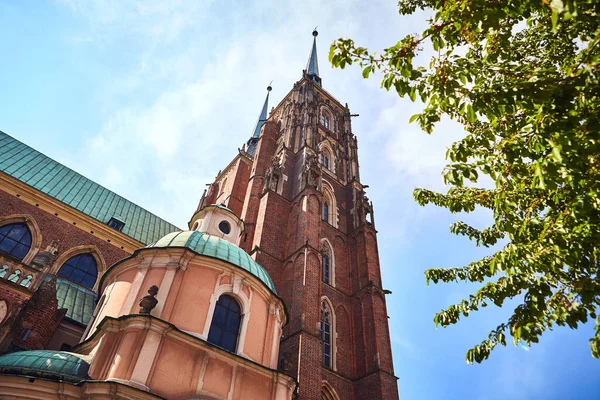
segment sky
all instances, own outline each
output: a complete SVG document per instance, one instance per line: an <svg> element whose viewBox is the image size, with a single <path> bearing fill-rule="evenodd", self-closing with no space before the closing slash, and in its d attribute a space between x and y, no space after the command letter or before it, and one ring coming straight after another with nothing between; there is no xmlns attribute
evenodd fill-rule
<svg viewBox="0 0 600 400"><path fill-rule="evenodd" d="M465 318L453 327L435 329L433 314L475 292L477 285L461 283L426 286L424 275L426 268L462 266L491 252L477 248L467 239L449 234L448 225L459 219L483 228L490 220L490 215L479 211L469 215L451 214L445 209L417 206L411 195L415 187L445 190L441 176L446 148L463 134L461 127L444 120L430 136L407 120L423 106L381 89L378 79L363 79L358 67L334 70L326 60L330 43L338 37L350 37L361 45L377 51L391 45L407 34L422 31L427 19L426 12L407 17L398 16L395 0L296 1L70 0L0 0L0 129L184 229L204 189L251 135L269 84L272 80L271 107L284 97L305 68L312 41L311 31L318 25L319 66L324 88L360 116L353 119L353 131L358 138L362 183L369 185L368 195L374 204L384 286L393 292L387 298L395 371L402 400L464 399L473 400L515 399L600 399L600 360L592 359L587 340L594 334L591 323L575 331L562 327L548 333L528 351L511 345L496 349L484 364L466 365L464 353L508 317L517 303L509 303L502 309L491 306Z"/></svg>

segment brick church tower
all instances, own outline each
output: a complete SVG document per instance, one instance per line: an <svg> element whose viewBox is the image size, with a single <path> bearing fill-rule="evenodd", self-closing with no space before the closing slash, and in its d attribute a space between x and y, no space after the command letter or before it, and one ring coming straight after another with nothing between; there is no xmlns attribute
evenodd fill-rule
<svg viewBox="0 0 600 400"><path fill-rule="evenodd" d="M365 186L360 181L357 140L351 129L351 114L347 104L343 105L323 88L318 68L316 38L318 33L313 31L313 44L306 69L288 94L267 116L269 92L252 136L231 162L218 175L202 196L197 210L188 224L193 231L204 223L202 208L214 203L226 207L244 221L244 229L239 238L239 245L267 270L286 305L289 318L281 339L279 367L298 380L298 399L398 399L397 379L394 375L384 289L382 284L372 204L365 194Z"/></svg>

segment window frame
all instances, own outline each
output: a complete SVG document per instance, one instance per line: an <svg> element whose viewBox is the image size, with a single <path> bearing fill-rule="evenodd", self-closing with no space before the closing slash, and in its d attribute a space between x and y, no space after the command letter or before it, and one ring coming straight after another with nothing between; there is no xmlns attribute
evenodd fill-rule
<svg viewBox="0 0 600 400"><path fill-rule="evenodd" d="M71 255L59 265L56 271L56 276L78 285L86 288L93 291L97 283L100 272L100 266L97 257L91 252L79 252ZM86 276L92 276L93 274L89 273L89 266L87 270L77 268L81 260L77 260L77 264L73 265L66 265L73 259L78 257L80 258L84 256L90 256L94 264L95 270L95 279L91 286L84 284ZM81 281L73 279L72 280L72 276L75 271L81 271L84 275ZM61 274L61 271L65 266L71 268L71 272L68 276Z"/></svg>
<svg viewBox="0 0 600 400"><path fill-rule="evenodd" d="M243 307L240 303L237 298L228 293L222 293L219 297L215 304L209 328L206 339L208 343L210 343L234 354L238 353L242 328L243 314ZM223 338L225 333L231 334L235 334L235 339L232 347L223 347ZM234 333L234 330L228 327L232 313L237 320L237 326ZM217 325L218 321L215 321L215 318L219 318L221 312L225 313L223 317L222 317L224 321L222 326ZM218 343L217 342L214 337L216 331L213 328L221 330ZM219 302L223 299L228 299L228 303L227 307ZM233 311L230 307L231 303L238 309ZM214 338L211 340L211 335Z"/></svg>
<svg viewBox="0 0 600 400"><path fill-rule="evenodd" d="M0 225L0 230L6 229L6 227L12 227L5 233L0 233L0 247L4 242L9 240L15 243L10 251L6 250L0 250L0 254L2 254L23 262L31 251L33 246L33 233L30 227L26 222L20 221L15 221ZM25 227L25 232L17 239L10 236L11 233L15 227ZM15 249L20 246L26 247L25 253L21 256L14 253ZM22 240L28 238L28 242Z"/></svg>

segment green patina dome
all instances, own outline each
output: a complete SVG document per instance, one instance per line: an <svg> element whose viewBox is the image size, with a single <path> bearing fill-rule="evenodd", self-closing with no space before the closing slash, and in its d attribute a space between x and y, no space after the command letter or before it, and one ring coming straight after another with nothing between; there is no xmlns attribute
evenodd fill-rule
<svg viewBox="0 0 600 400"><path fill-rule="evenodd" d="M34 350L11 353L0 356L0 373L7 374L22 375L61 380L73 382L78 382L89 379L88 372L90 365L90 357L84 355L62 351L42 350Z"/></svg>
<svg viewBox="0 0 600 400"><path fill-rule="evenodd" d="M167 235L147 247L182 247L187 248L200 255L212 257L228 262L249 272L262 281L272 292L276 294L275 287L271 278L264 268L251 258L248 254L238 247L226 240L219 237L196 231L185 231L181 232L175 232Z"/></svg>

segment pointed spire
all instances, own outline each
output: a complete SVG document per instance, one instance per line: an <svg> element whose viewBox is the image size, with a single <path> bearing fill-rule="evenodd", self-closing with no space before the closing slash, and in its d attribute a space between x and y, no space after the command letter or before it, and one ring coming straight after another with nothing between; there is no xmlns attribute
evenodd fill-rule
<svg viewBox="0 0 600 400"><path fill-rule="evenodd" d="M269 98L270 90L271 92L272 88L270 85L267 88L267 95L264 102L263 107L260 114L258 119L252 136L253 138L257 138L259 137L261 128L264 124L267 119L268 102Z"/></svg>
<svg viewBox="0 0 600 400"><path fill-rule="evenodd" d="M318 36L318 32L315 27L312 33L313 37L313 44L307 65L306 70L307 75L312 76L319 77L318 60L317 56L316 37Z"/></svg>

